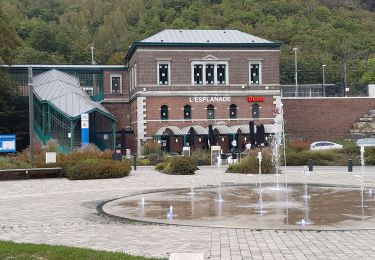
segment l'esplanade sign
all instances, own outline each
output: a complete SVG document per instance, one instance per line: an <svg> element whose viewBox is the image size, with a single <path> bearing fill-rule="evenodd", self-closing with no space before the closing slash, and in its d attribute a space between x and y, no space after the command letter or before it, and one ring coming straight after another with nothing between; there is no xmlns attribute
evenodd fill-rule
<svg viewBox="0 0 375 260"><path fill-rule="evenodd" d="M231 97L227 96L197 96L195 97L190 97L189 100L192 103L204 103L223 102L231 102ZM247 98L248 102L264 102L265 98L262 96L248 96Z"/></svg>
<svg viewBox="0 0 375 260"><path fill-rule="evenodd" d="M231 102L231 97L225 96L216 96L212 97L208 96L199 96L195 97L190 97L189 100L192 103L202 103L223 102Z"/></svg>

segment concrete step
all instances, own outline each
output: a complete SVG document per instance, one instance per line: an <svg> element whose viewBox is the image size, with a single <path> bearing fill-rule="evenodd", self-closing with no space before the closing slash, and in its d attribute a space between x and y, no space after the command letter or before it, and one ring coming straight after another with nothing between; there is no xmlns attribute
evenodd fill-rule
<svg viewBox="0 0 375 260"><path fill-rule="evenodd" d="M359 122L372 122L373 118L363 117L359 119Z"/></svg>
<svg viewBox="0 0 375 260"><path fill-rule="evenodd" d="M205 258L204 253L172 253L170 256L169 260L204 260Z"/></svg>
<svg viewBox="0 0 375 260"><path fill-rule="evenodd" d="M375 114L375 110L369 110L370 115L371 114Z"/></svg>

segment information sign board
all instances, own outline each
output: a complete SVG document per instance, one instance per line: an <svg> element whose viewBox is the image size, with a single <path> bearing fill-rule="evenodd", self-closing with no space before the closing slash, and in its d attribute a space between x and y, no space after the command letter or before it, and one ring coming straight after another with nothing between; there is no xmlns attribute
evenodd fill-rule
<svg viewBox="0 0 375 260"><path fill-rule="evenodd" d="M0 135L0 152L16 152L16 136L11 134L7 134L9 135Z"/></svg>

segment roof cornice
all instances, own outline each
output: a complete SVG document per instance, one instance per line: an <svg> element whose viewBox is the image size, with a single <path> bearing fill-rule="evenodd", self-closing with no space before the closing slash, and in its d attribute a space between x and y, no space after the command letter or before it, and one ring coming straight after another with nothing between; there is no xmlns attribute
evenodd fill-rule
<svg viewBox="0 0 375 260"><path fill-rule="evenodd" d="M144 46L161 47L202 47L231 48L245 48L243 47L252 48L256 48L263 47L275 49L276 48L280 48L283 43L281 42L259 43L251 43L253 42L245 43L178 43L158 42L134 42L130 47L125 57L124 56L125 64L131 59L131 58L134 53L138 47Z"/></svg>

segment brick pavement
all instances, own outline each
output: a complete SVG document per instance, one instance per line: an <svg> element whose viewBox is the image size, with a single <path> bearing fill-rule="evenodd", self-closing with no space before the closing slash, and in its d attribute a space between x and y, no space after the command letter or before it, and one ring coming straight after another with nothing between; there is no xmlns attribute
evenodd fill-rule
<svg viewBox="0 0 375 260"><path fill-rule="evenodd" d="M127 222L97 214L96 206L104 201L147 190L180 187L189 187L191 183L191 176L174 176L164 175L154 171L151 167L140 167L127 178L102 180L71 181L64 179L50 179L11 181L0 182L0 239L22 242L55 244L125 252L138 255L166 257L172 252L203 252L211 259L359 259L373 259L375 255L375 230L349 231L294 231L262 230L154 225ZM360 175L359 168L355 168L357 172L350 174L346 172L344 167L315 167L315 172L309 177L312 183L360 185ZM195 183L202 186L217 184L217 168L203 167L195 177ZM226 183L255 183L259 176L222 173L222 181ZM282 182L286 175L289 182L302 182L302 167L291 167L279 178ZM375 168L367 167L365 176L367 185L374 185ZM275 176L263 176L264 182L274 182Z"/></svg>

